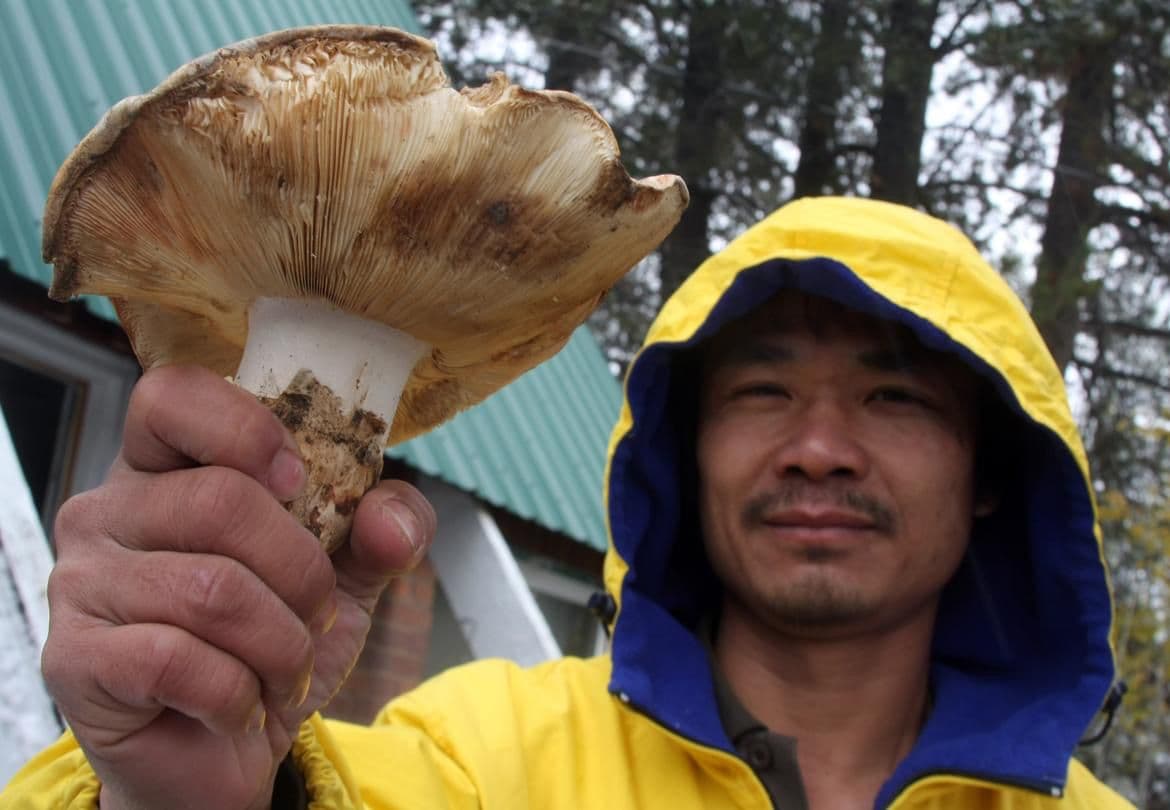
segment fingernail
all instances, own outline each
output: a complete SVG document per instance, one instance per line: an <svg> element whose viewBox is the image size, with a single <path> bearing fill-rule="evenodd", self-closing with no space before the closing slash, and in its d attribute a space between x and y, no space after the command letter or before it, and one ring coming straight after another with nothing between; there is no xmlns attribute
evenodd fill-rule
<svg viewBox="0 0 1170 810"><path fill-rule="evenodd" d="M310 632L315 636L322 636L326 634L331 630L335 623L338 615L338 604L335 596L331 595L328 600L315 614L310 624Z"/></svg>
<svg viewBox="0 0 1170 810"><path fill-rule="evenodd" d="M307 482L307 474L305 466L299 455L292 449L285 447L277 451L271 463L267 477L268 486L276 498L282 502L290 501L301 494Z"/></svg>
<svg viewBox="0 0 1170 810"><path fill-rule="evenodd" d="M411 549L412 556L417 555L422 544L422 529L418 516L402 501L395 499L389 499L382 504L382 512L399 526L403 535Z"/></svg>
<svg viewBox="0 0 1170 810"><path fill-rule="evenodd" d="M266 711L263 705L259 704L254 709L250 715L247 724L246 733L251 734L258 734L263 732L266 722Z"/></svg>
<svg viewBox="0 0 1170 810"><path fill-rule="evenodd" d="M301 707L307 699L312 683L312 675L310 671L304 675L303 679L299 682L290 699L287 705L287 709L296 709Z"/></svg>

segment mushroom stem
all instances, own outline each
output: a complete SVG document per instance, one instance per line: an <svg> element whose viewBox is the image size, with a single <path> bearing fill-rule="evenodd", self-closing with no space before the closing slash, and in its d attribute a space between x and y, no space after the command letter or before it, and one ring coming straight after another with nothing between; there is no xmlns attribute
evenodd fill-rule
<svg viewBox="0 0 1170 810"><path fill-rule="evenodd" d="M258 298L249 306L247 340L235 381L271 408L295 437L307 467L308 481L304 493L286 506L331 552L343 543L348 536L354 510L363 494L379 479L383 451L404 386L417 362L430 348L408 334L376 322L351 315L320 299Z"/></svg>

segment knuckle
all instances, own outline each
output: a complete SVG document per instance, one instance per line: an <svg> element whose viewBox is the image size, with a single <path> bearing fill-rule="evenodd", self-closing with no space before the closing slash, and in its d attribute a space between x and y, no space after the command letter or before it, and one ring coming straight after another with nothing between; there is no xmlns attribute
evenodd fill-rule
<svg viewBox="0 0 1170 810"><path fill-rule="evenodd" d="M186 633L171 629L152 633L134 646L132 667L119 667L126 681L121 688L136 701L155 700L167 704L177 703L208 717L224 718L239 713L237 706L254 705L259 698L259 683L254 673L239 659Z"/></svg>
<svg viewBox="0 0 1170 810"><path fill-rule="evenodd" d="M157 633L152 636L141 667L144 695L160 695L173 694L177 685L197 672L190 645L183 643L180 637L172 633Z"/></svg>
<svg viewBox="0 0 1170 810"><path fill-rule="evenodd" d="M72 548L74 543L89 532L101 510L99 504L101 496L99 490L90 490L71 497L60 506L54 520L54 539L59 554Z"/></svg>
<svg viewBox="0 0 1170 810"><path fill-rule="evenodd" d="M257 400L249 397L240 411L230 422L232 433L228 438L235 447L242 448L258 457L262 456L265 462L282 445L283 439L280 423L276 416Z"/></svg>
<svg viewBox="0 0 1170 810"><path fill-rule="evenodd" d="M225 559L210 558L191 566L186 593L192 610L205 619L217 624L230 624L253 613L255 591L246 580L241 566Z"/></svg>
<svg viewBox="0 0 1170 810"><path fill-rule="evenodd" d="M100 645L91 646L78 630L68 624L63 628L62 623L56 621L51 627L40 655L40 669L46 689L58 704L64 706L75 705L85 691L85 682L92 674L92 666L96 657L107 653Z"/></svg>
<svg viewBox="0 0 1170 810"><path fill-rule="evenodd" d="M66 685L71 681L74 668L78 657L72 647L67 641L63 641L58 633L50 632L42 651L40 665L43 678L50 694L59 699L61 695L67 693Z"/></svg>
<svg viewBox="0 0 1170 810"><path fill-rule="evenodd" d="M66 562L58 562L50 571L46 584L46 594L51 612L56 613L74 603L79 590L84 581L75 568Z"/></svg>
<svg viewBox="0 0 1170 810"><path fill-rule="evenodd" d="M177 387L183 384L183 370L172 366L164 366L146 371L132 389L127 409L127 424L148 424L153 416L174 393Z"/></svg>
<svg viewBox="0 0 1170 810"><path fill-rule="evenodd" d="M254 499L255 494L250 484L250 479L234 470L222 467L205 467L190 476L190 486L183 491L176 493L176 508L184 520L194 517L209 532L219 535L227 534L235 527L245 522L255 506Z"/></svg>

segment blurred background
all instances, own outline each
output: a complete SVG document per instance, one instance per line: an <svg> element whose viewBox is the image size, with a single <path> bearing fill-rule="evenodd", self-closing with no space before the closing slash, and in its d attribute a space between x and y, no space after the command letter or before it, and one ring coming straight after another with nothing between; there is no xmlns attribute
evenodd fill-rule
<svg viewBox="0 0 1170 810"><path fill-rule="evenodd" d="M364 721L387 699L446 666L493 654L530 662L562 653L589 655L605 645L586 602L599 585L606 526L600 498L606 441L620 404L620 377L660 302L709 254L757 219L794 197L823 193L874 197L913 205L950 221L969 234L1028 304L1065 375L1094 467L1119 615L1116 643L1128 693L1107 736L1078 754L1098 775L1143 808L1170 808L1170 362L1170 4L1165 0L907 0L771 2L764 0L456 0L412 3L397 0L0 0L0 405L8 428L0 432L0 734L0 782L61 728L36 671L45 626L44 579L52 559L52 516L65 497L98 484L118 447L125 400L139 370L105 300L55 304L44 295L51 272L40 260L40 214L58 164L114 101L150 89L181 63L224 44L279 28L325 22L392 24L434 39L455 86L478 85L494 70L527 87L573 90L611 121L630 174L680 173L693 199L677 231L621 282L560 355L438 431L390 451L386 474L412 479L442 506L443 526L431 560L384 597L374 634L351 682L328 712Z"/></svg>

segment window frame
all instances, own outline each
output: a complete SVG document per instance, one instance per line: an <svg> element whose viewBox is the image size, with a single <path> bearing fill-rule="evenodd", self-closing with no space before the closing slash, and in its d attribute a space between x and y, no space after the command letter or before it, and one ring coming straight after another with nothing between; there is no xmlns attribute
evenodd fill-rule
<svg viewBox="0 0 1170 810"><path fill-rule="evenodd" d="M603 587L568 575L559 571L534 556L518 560L518 565L529 587L532 591L587 610L590 597ZM605 651L607 638L601 623L597 622L593 629L592 647L591 655L599 655Z"/></svg>
<svg viewBox="0 0 1170 810"><path fill-rule="evenodd" d="M48 489L44 504L37 504L47 535L51 535L53 518L58 507L68 497L97 486L103 481L120 448L124 417L131 390L140 375L138 364L132 358L93 343L37 316L0 301L0 356L7 361L59 380L77 389L79 402L73 414L76 424L62 467Z"/></svg>

